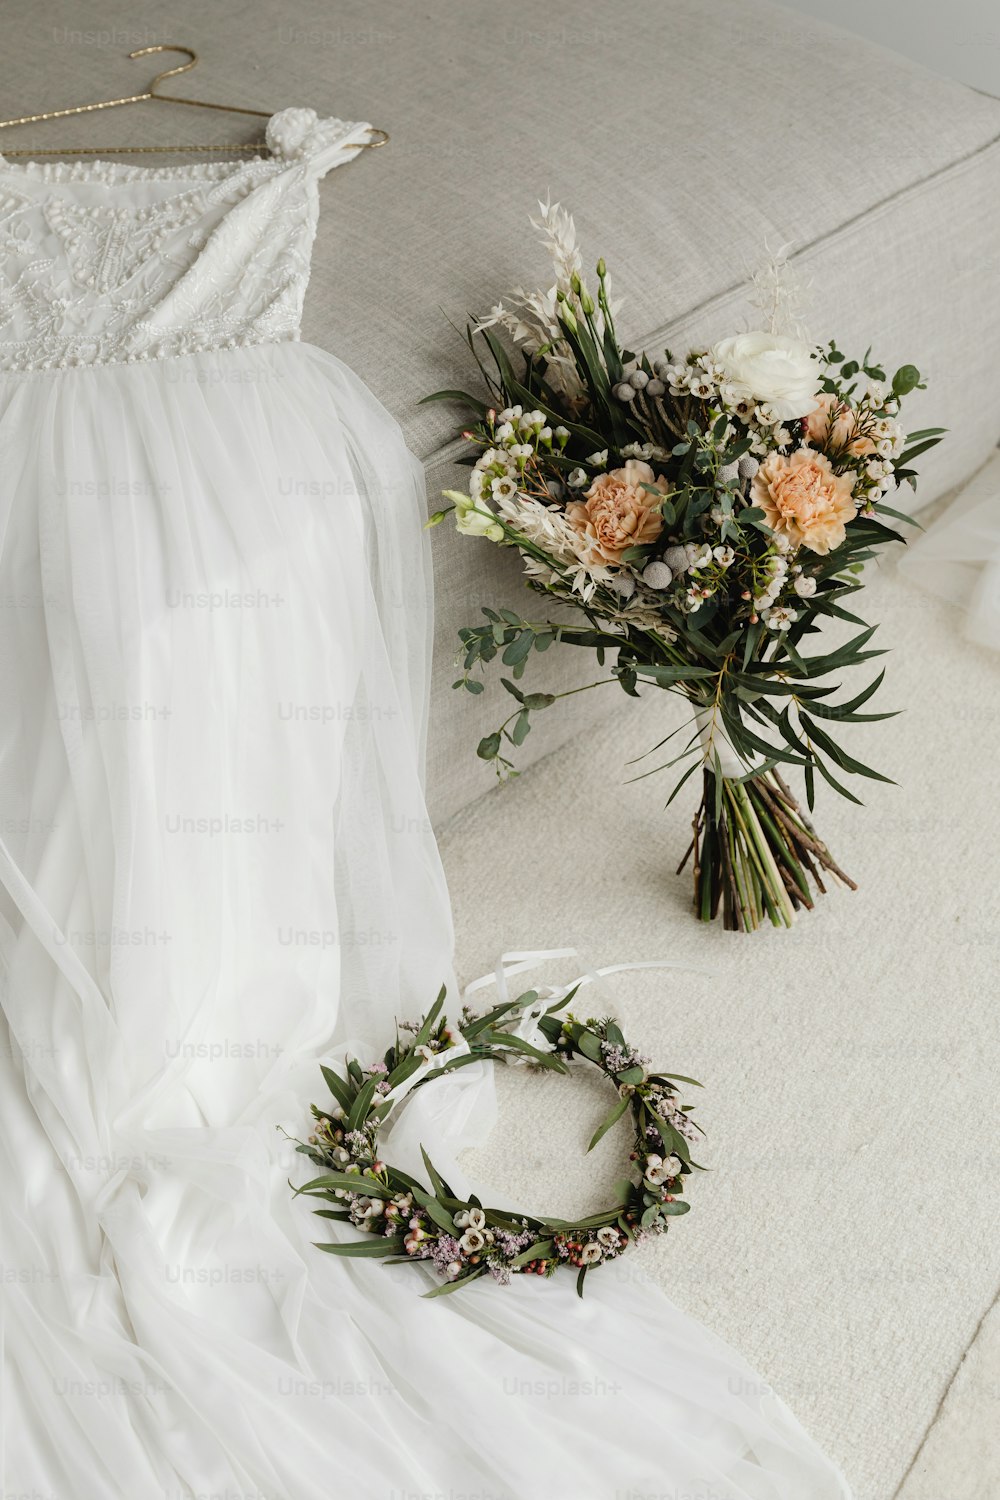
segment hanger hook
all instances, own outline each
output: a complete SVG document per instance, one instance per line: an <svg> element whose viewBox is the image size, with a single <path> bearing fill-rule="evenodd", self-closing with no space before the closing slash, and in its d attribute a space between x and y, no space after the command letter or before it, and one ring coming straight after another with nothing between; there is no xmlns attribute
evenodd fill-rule
<svg viewBox="0 0 1000 1500"><path fill-rule="evenodd" d="M171 52L181 53L187 57L189 61L160 73L154 78L149 86L149 94L155 97L157 85L167 78L184 73L194 68L198 62L198 54L188 47L169 44L153 44L128 53L131 60L156 53Z"/></svg>

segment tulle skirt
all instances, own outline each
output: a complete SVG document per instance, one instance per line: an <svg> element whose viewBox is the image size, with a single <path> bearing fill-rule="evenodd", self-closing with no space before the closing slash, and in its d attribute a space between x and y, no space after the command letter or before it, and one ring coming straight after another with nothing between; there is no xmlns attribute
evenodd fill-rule
<svg viewBox="0 0 1000 1500"><path fill-rule="evenodd" d="M386 1044L395 1016L417 1016L452 974L449 901L421 791L430 599L422 474L388 415L334 357L297 343L132 365L0 377L0 685L0 944L3 1015L0 1051L5 1490L68 1500L329 1500L400 1500L413 1496L572 1500L834 1500L848 1491L791 1416L740 1358L652 1290L610 1274L591 1278L585 1302L558 1282L473 1287L426 1303L424 1271L327 1258L312 1247L320 1223L286 1185L304 1165L288 1138L305 1132L321 1059ZM478 1065L411 1095L402 1117L443 1160L490 1126L491 1071Z"/></svg>

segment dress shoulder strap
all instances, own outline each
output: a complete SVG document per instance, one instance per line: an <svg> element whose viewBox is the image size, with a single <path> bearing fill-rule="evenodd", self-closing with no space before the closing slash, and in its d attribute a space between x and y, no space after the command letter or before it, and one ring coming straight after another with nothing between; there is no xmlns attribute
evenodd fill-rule
<svg viewBox="0 0 1000 1500"><path fill-rule="evenodd" d="M366 122L352 122L333 117L319 118L312 108L289 107L274 115L267 124L265 138L273 155L290 163L306 164L313 175L322 176L328 171L353 159L367 144L372 127Z"/></svg>

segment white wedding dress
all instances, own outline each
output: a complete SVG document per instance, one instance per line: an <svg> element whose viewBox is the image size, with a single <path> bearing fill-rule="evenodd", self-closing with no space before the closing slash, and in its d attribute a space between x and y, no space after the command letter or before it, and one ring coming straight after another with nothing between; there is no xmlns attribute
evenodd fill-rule
<svg viewBox="0 0 1000 1500"><path fill-rule="evenodd" d="M430 604L422 475L390 417L332 355L296 342L323 173L357 155L368 129L290 109L270 121L271 159L175 168L0 163L0 948L3 964L0 1126L4 1493L58 1500L377 1500L472 1495L482 1500L842 1500L847 1488L786 1409L741 1359L653 1290L611 1266L577 1299L572 1278L474 1286L446 1300L421 1301L425 1272L326 1257L310 1246L320 1222L286 1184L309 1170L276 1127L301 1134L321 1087L317 1059L387 1039L395 1015L418 1016L450 971L448 896L420 790ZM492 1075L478 1064L412 1094L399 1123L445 1161L490 1124Z"/></svg>

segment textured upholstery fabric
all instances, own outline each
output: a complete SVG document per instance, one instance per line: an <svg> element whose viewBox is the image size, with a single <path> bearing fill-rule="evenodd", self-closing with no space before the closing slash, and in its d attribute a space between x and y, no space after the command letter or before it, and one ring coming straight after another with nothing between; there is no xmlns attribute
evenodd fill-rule
<svg viewBox="0 0 1000 1500"><path fill-rule="evenodd" d="M625 306L619 323L626 339L652 347L718 336L742 325L746 275L764 250L791 242L812 285L811 330L861 353L870 339L886 362L913 359L932 383L908 408L916 425L947 425L953 436L927 458L919 501L925 502L978 467L1000 435L1000 398L993 378L1000 338L1000 105L883 50L763 0L618 0L553 0L541 7L526 0L430 0L424 5L343 0L318 10L295 0L258 0L250 11L236 0L169 0L157 9L155 30L122 0L106 0L84 18L71 0L44 0L4 19L9 55L19 60L4 97L12 114L134 91L146 85L152 60L127 61L128 49L157 41L188 42L203 55L198 72L173 84L178 92L276 110L294 103L383 125L393 141L326 181L303 336L348 361L398 418L414 451L427 461L431 491L462 478L447 466L459 412L418 401L435 388L469 385L476 372L454 328L515 284L545 281L549 266L526 221L537 197L549 191L576 213L588 263L604 253ZM442 530L434 535L438 592L436 701L447 704L458 627L477 615L480 602L528 603L512 561ZM0 145L204 142L254 138L252 120L151 105L0 134ZM473 746L498 713L489 692L437 715L428 758L432 811L439 823L491 784ZM605 691L579 697L524 745L524 766L616 705ZM581 681L587 665L555 651L536 681L559 688Z"/></svg>

